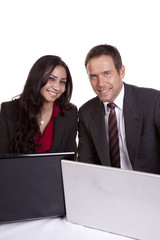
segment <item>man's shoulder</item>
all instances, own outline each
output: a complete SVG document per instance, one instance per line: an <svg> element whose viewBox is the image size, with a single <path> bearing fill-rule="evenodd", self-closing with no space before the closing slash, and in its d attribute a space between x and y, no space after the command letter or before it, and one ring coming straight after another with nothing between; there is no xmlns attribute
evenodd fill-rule
<svg viewBox="0 0 160 240"><path fill-rule="evenodd" d="M154 93L160 94L160 91L156 89L152 88L145 87L141 87L134 85L124 83L124 86L126 90L134 91L138 93L140 93L145 92L143 93L147 92L145 93L151 93L152 95L152 93L156 94Z"/></svg>
<svg viewBox="0 0 160 240"><path fill-rule="evenodd" d="M93 98L88 101L81 106L79 110L79 117L82 118L83 118L83 120L88 122L88 120L89 122L91 118L92 119L96 116L100 114L104 114L104 106L102 102L100 101L98 97L94 97L96 98Z"/></svg>
<svg viewBox="0 0 160 240"><path fill-rule="evenodd" d="M130 96L135 95L135 96L138 100L140 97L140 99L142 98L144 100L150 98L157 98L155 97L160 96L160 91L156 89L144 87L141 87L133 85L128 84L124 84L125 90L125 91L129 97Z"/></svg>
<svg viewBox="0 0 160 240"><path fill-rule="evenodd" d="M81 106L79 110L82 111L87 111L88 112L89 111L93 111L91 110L96 108L94 107L100 104L100 99L99 101L98 97L95 97L91 99L86 102Z"/></svg>

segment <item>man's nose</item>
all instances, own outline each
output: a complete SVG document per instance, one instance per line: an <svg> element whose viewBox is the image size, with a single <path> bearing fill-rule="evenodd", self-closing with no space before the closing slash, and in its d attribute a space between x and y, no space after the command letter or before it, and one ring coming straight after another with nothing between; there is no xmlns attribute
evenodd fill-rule
<svg viewBox="0 0 160 240"><path fill-rule="evenodd" d="M106 80L104 76L103 75L99 75L98 78L98 84L99 86L103 86L104 85Z"/></svg>

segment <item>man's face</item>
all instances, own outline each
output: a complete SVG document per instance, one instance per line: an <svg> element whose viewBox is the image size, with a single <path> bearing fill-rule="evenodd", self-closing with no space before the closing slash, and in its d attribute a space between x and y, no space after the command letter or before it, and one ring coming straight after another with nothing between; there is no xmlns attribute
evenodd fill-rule
<svg viewBox="0 0 160 240"><path fill-rule="evenodd" d="M125 68L126 67L122 66L118 74L114 64L112 57L105 55L101 55L103 56L93 58L89 61L86 68L90 81L91 84L94 91L102 102L113 102L120 92L122 88L123 83L122 80L125 74Z"/></svg>

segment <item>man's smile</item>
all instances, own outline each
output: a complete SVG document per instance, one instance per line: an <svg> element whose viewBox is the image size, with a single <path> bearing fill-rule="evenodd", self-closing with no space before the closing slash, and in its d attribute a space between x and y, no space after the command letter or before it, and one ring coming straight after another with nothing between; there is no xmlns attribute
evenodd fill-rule
<svg viewBox="0 0 160 240"><path fill-rule="evenodd" d="M107 88L103 90L97 90L100 94L104 94L109 92L111 90L111 86L110 88Z"/></svg>

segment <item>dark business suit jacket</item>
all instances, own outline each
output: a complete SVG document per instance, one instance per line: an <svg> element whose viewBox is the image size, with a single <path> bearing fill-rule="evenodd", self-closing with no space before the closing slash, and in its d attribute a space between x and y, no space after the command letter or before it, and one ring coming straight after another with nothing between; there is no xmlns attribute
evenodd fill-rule
<svg viewBox="0 0 160 240"><path fill-rule="evenodd" d="M126 142L130 160L134 170L153 173L160 173L160 91L144 88L140 88L135 86L129 85L124 83L125 92L124 97L123 109L124 113L125 130L126 136ZM92 99L86 103L80 108L79 113L79 141L78 160L83 162L99 164L109 166L111 166L111 163L109 153L109 148L106 135L104 115L104 106L102 102L97 97Z"/></svg>
<svg viewBox="0 0 160 240"><path fill-rule="evenodd" d="M52 147L49 152L73 152L76 150L76 146L75 141L77 130L77 109L74 105L63 117L60 113L55 117L54 130L53 142ZM5 102L1 104L0 119L0 153L3 154L9 153L9 142L11 138L14 131L17 120L17 115L18 117L17 111L19 108L18 100L13 100L15 101Z"/></svg>

